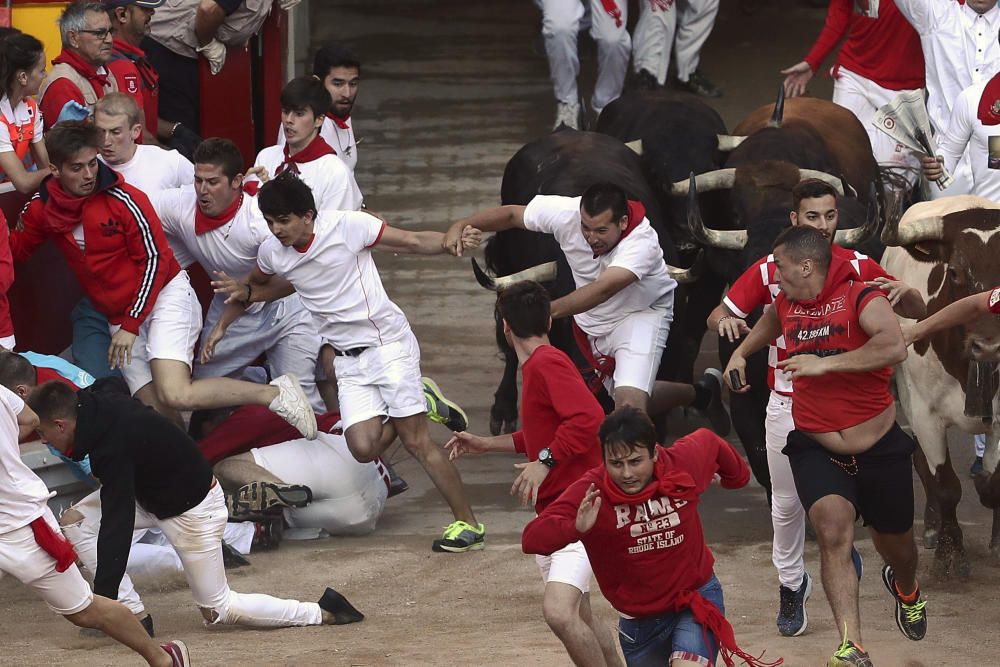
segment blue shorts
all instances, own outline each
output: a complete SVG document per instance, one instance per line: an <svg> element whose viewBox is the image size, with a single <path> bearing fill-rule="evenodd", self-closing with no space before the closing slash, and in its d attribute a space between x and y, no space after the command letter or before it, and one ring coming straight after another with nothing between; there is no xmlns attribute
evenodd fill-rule
<svg viewBox="0 0 1000 667"><path fill-rule="evenodd" d="M627 667L661 667L676 659L690 660L705 665L714 665L718 650L717 638L695 620L689 609L680 612L663 614L656 616L632 619L622 617L619 621L619 638ZM714 574L699 590L704 598L714 605L724 614L724 602L721 584Z"/></svg>

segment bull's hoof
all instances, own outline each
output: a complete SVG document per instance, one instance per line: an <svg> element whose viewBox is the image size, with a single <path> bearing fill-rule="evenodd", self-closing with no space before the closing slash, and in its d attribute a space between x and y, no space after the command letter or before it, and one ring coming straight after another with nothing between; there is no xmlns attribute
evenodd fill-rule
<svg viewBox="0 0 1000 667"><path fill-rule="evenodd" d="M926 529L923 534L923 544L925 549L936 549L938 545L939 531L935 529Z"/></svg>
<svg viewBox="0 0 1000 667"><path fill-rule="evenodd" d="M971 574L971 567L965 550L953 549L946 550L939 546L931 570L932 577L938 581L948 581L953 580L968 581Z"/></svg>

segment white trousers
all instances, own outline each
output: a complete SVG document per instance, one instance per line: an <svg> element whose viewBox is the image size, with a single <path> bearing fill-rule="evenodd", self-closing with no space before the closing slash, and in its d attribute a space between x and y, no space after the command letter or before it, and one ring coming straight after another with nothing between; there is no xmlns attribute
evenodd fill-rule
<svg viewBox="0 0 1000 667"><path fill-rule="evenodd" d="M873 82L840 66L834 84L832 102L852 111L864 127L870 139L873 153L878 164L882 167L890 168L906 178L911 187L915 183L920 173L919 159L907 148L876 128L872 121L878 108L890 102L899 94L908 91L889 90Z"/></svg>
<svg viewBox="0 0 1000 667"><path fill-rule="evenodd" d="M228 517L222 487L216 483L200 504L178 516L162 520L136 506L136 528L159 528L176 551L183 565L185 575L197 607L214 611L214 624L237 624L258 627L280 627L322 625L322 614L319 604L282 599L260 594L240 594L230 589L224 568L221 544ZM97 545L100 522L87 517L79 523L63 527L63 532L73 544L84 567L92 574L97 570ZM125 573L119 588L119 601L135 613L143 613L144 607L129 577Z"/></svg>
<svg viewBox="0 0 1000 667"><path fill-rule="evenodd" d="M216 347L213 357L207 364L195 364L192 376L196 379L211 377L237 376L259 356L265 354L273 378L290 372L297 377L313 409L325 413L326 408L316 387L317 362L320 348L320 337L312 316L304 307L298 295L294 294L265 305L255 312L245 312L227 329L226 334ZM224 310L224 299L218 294L211 303L200 339L205 341Z"/></svg>
<svg viewBox="0 0 1000 667"><path fill-rule="evenodd" d="M793 399L772 391L767 406L765 424L766 451L772 487L771 517L773 530L772 561L778 572L780 584L796 591L801 584L804 573L804 543L806 514L798 496L788 457L782 453L788 434L794 427L791 411Z"/></svg>
<svg viewBox="0 0 1000 667"><path fill-rule="evenodd" d="M597 44L598 74L591 103L593 110L598 113L621 94L630 53L631 41L626 28L627 18L627 0L615 0L621 12L621 26L616 25L615 19L604 9L601 0L541 0L543 14L542 29L556 100L562 103L576 104L579 98L577 82L580 67L577 46L577 37L581 23L586 13L585 2L589 4L591 19L590 34Z"/></svg>
<svg viewBox="0 0 1000 667"><path fill-rule="evenodd" d="M719 0L639 0L640 15L634 30L632 54L634 71L645 70L655 76L659 85L665 83L669 67L672 49L676 55L675 65L679 80L686 81L699 66L701 49L713 30L719 7Z"/></svg>

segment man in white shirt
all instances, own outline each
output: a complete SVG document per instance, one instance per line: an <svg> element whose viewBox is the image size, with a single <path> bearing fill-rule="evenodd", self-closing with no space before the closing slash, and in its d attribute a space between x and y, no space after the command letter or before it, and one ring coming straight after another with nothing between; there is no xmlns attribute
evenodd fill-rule
<svg viewBox="0 0 1000 667"><path fill-rule="evenodd" d="M339 158L337 153L321 135L320 131L326 119L326 114L332 103L330 94L321 81L313 77L298 77L287 83L281 92L282 126L283 134L287 141L264 149L256 156L255 167L263 167L269 175L275 176L287 169L293 171L310 187L319 210L359 210L362 205L362 196L351 170Z"/></svg>
<svg viewBox="0 0 1000 667"><path fill-rule="evenodd" d="M674 280L670 277L656 232L645 217L645 209L638 201L630 201L619 186L609 183L597 183L587 188L582 197L538 195L526 206L504 206L485 210L453 224L447 235L448 248L455 248L464 228L470 226L486 232L517 228L554 235L573 273L576 290L552 302L551 318L573 316L581 350L614 398L616 408L629 405L655 415L677 406L690 406L708 413L715 429L728 434L729 420L721 406L721 379L713 368L695 386L655 380L672 319Z"/></svg>
<svg viewBox="0 0 1000 667"><path fill-rule="evenodd" d="M402 231L365 212L325 211L317 214L310 189L292 173L286 172L262 186L258 203L274 236L260 246L256 266L244 281L216 281L217 291L229 293L228 306L205 344L203 353L210 356L231 322L238 318L248 302L272 300L296 291L319 325L322 341L333 348L340 407L347 444L356 460L363 462L376 460L389 443L382 438L385 419L391 421L406 449L419 461L449 505L455 520L433 544L434 551L462 552L484 548L486 527L477 523L456 468L429 435L424 417L426 406L419 364L421 351L404 314L387 296L371 254L371 249L422 254L446 253L443 233ZM467 248L478 245L479 233L469 229L457 242Z"/></svg>
<svg viewBox="0 0 1000 667"><path fill-rule="evenodd" d="M943 133L948 127L953 105L962 91L975 84L984 83L1000 70L1000 44L997 39L1000 28L1000 11L997 7L997 0L967 0L963 3L952 0L896 0L895 5L919 34L925 61L928 116L936 134ZM962 159L953 170L954 182L945 192L931 187L932 198L972 192L972 163L967 159Z"/></svg>
<svg viewBox="0 0 1000 667"><path fill-rule="evenodd" d="M98 629L141 655L149 665L157 667L185 667L191 662L184 642L176 641L160 646L153 641L133 614L118 602L94 595L75 564L76 554L61 532L47 501L52 495L41 480L21 460L18 445L19 435L33 431L40 421L37 416L15 393L0 385L0 573L12 574L39 595L53 611L80 627Z"/></svg>
<svg viewBox="0 0 1000 667"><path fill-rule="evenodd" d="M169 241L179 260L197 261L211 277L221 272L231 276L244 276L255 267L258 247L272 235L257 206L255 196L244 190L242 155L229 139L213 138L203 142L195 152L194 186L162 191L151 198ZM326 408L316 386L316 369L320 346L318 331L308 311L304 308L298 295L292 294L286 298L253 307L234 325L223 343L216 346L211 360L203 355L193 370L193 378L217 377L238 375L260 355L265 353L273 377L291 373L297 377L313 409L324 412ZM201 335L202 346L224 310L224 297L217 295L210 306Z"/></svg>
<svg viewBox="0 0 1000 667"><path fill-rule="evenodd" d="M353 173L358 161L358 143L355 138L351 116L359 90L361 74L361 64L359 58L349 49L341 44L332 41L326 43L317 51L313 61L313 76L321 81L331 96L331 104L325 115L319 135L335 150L337 155ZM286 140L283 126L279 127L277 146L283 146Z"/></svg>

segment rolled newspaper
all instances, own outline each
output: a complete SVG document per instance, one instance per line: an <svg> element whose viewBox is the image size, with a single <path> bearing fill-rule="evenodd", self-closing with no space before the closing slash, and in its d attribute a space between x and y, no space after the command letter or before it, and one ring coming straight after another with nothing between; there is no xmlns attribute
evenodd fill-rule
<svg viewBox="0 0 1000 667"><path fill-rule="evenodd" d="M899 143L918 153L931 157L937 157L930 139L932 134L930 122L921 90L900 92L892 101L878 109L872 120L873 125ZM943 176L935 181L940 190L945 190L953 181L952 176L942 167Z"/></svg>

